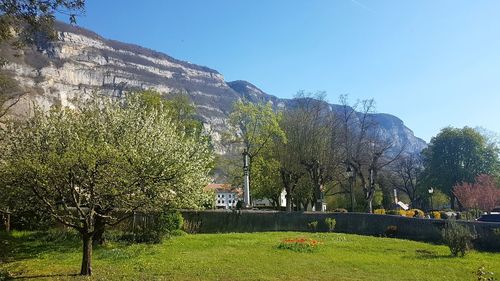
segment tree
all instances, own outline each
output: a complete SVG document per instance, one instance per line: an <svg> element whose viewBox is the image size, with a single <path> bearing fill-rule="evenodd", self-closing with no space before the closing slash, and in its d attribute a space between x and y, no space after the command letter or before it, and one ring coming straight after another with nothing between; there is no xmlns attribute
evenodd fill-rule
<svg viewBox="0 0 500 281"><path fill-rule="evenodd" d="M491 176L482 174L477 177L475 183L465 183L457 184L453 189L453 193L458 200L460 204L464 207L468 209L478 209L486 211L490 211L500 203L500 189L496 185L494 180Z"/></svg>
<svg viewBox="0 0 500 281"><path fill-rule="evenodd" d="M390 173L389 180L393 188L394 188L406 194L410 201L412 206L415 207L421 199L421 193L419 189L421 185L421 175L423 170L423 166L421 156L418 154L411 154L403 156L399 159L394 162L390 167L389 172Z"/></svg>
<svg viewBox="0 0 500 281"><path fill-rule="evenodd" d="M53 25L55 21L55 13L68 15L69 19L72 24L76 23L76 16L84 12L85 0L46 0L42 1L24 0L0 0L0 44L8 43L15 50L20 48L27 44L35 43L41 36L52 40L57 38ZM0 118L5 115L9 109L19 102L20 98L26 91L21 91L17 82L4 73L0 73ZM5 57L0 57L0 66L3 66L7 61Z"/></svg>
<svg viewBox="0 0 500 281"><path fill-rule="evenodd" d="M279 207L282 189L280 174L279 170L280 164L278 160L266 153L266 155L260 155L253 158L255 159L251 162L253 175L252 177L253 189L253 198L268 199L275 208Z"/></svg>
<svg viewBox="0 0 500 281"><path fill-rule="evenodd" d="M343 161L352 174L349 178L349 190L346 191L350 194L351 204L351 211L354 211L356 204L354 186L359 179L362 188L367 210L370 214L373 210L373 202L376 192L376 184L378 180L378 176L381 171L399 158L405 149L405 145L396 150L392 141L381 134L380 125L374 118L375 102L373 99L359 101L351 106L348 101L346 96L340 96L341 109L337 114L337 119L340 120L342 133L340 139L340 144L343 150Z"/></svg>
<svg viewBox="0 0 500 281"><path fill-rule="evenodd" d="M55 19L55 14L63 14L68 16L71 23L75 25L77 16L84 12L85 0L46 0L42 1L24 0L0 0L0 43L7 41L12 41L11 44L16 47L22 46L27 43L32 43L36 40L37 36L47 36L53 40L56 36L53 26Z"/></svg>
<svg viewBox="0 0 500 281"><path fill-rule="evenodd" d="M279 124L281 119L281 114L273 111L270 103L264 104L254 104L250 102L238 101L233 105L233 110L229 117L230 131L230 138L236 143L243 146L243 150L247 153L250 159L250 179L252 176L252 170L251 170L253 159L259 155L264 150L274 143L285 142L286 137Z"/></svg>
<svg viewBox="0 0 500 281"><path fill-rule="evenodd" d="M473 183L478 175L483 174L497 175L500 165L498 154L499 150L495 145L487 143L486 139L474 129L467 127L461 129L449 127L443 129L438 135L432 138L428 147L421 152L424 158L424 174L425 184L438 188L450 196L451 203L451 207L455 209L455 197L452 191L453 186L459 183L464 182Z"/></svg>
<svg viewBox="0 0 500 281"><path fill-rule="evenodd" d="M294 115L295 125L293 129L295 135L294 140L298 142L296 146L299 161L305 171L310 178L313 190L312 195L313 205L316 211L321 211L327 184L333 180L336 171L340 162L339 155L340 155L335 142L338 135L335 127L337 123L329 105L324 99L324 93L308 94L301 92L296 95L294 100L295 104L292 110Z"/></svg>
<svg viewBox="0 0 500 281"><path fill-rule="evenodd" d="M123 100L113 100L109 98L94 96L78 103L75 110L59 107L46 112L36 109L33 116L24 123L8 126L6 134L6 144L3 148L1 162L2 178L6 179L4 185L21 189L28 189L35 194L43 208L59 222L80 232L83 244L83 255L80 275L91 275L92 243L95 234L107 225L115 225L137 211L153 211L163 207L194 207L203 196L203 189L208 183L213 157L208 140L197 134L184 132L183 124L173 121L171 112L163 106L149 107L138 95L130 94Z"/></svg>

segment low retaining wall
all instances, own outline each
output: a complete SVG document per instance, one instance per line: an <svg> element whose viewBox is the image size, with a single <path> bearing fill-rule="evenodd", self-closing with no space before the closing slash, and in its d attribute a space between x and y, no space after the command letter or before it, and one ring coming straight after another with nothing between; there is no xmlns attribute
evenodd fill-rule
<svg viewBox="0 0 500 281"><path fill-rule="evenodd" d="M429 242L441 242L441 231L445 224L445 220L410 218L400 216L359 213L326 213L296 212L288 213L284 212L250 211L182 211L185 222L185 231L192 233L217 233L242 232L289 231L310 231L307 224L314 221L318 222L317 231L328 231L325 218L334 218L336 222L335 232L365 235L383 236L389 226L397 226L397 232L396 237L406 239ZM457 221L469 228L478 235L474 245L481 249L500 251L500 223L493 223L462 221Z"/></svg>

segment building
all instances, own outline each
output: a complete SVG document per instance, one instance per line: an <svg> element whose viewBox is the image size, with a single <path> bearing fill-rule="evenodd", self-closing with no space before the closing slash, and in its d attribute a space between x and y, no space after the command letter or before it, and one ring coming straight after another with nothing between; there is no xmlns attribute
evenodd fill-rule
<svg viewBox="0 0 500 281"><path fill-rule="evenodd" d="M257 207L264 207L268 208L270 207L274 207L271 202L268 198L262 198L260 199L256 199L252 200L252 206ZM280 195L279 202L276 202L278 206L276 207L280 207L282 208L286 207L286 193L285 189L283 189Z"/></svg>
<svg viewBox="0 0 500 281"><path fill-rule="evenodd" d="M238 188L234 188L227 184L217 184L213 183L208 185L207 189L215 191L215 198L214 196L215 204L216 209L231 209L236 208L237 203L242 197L242 190Z"/></svg>

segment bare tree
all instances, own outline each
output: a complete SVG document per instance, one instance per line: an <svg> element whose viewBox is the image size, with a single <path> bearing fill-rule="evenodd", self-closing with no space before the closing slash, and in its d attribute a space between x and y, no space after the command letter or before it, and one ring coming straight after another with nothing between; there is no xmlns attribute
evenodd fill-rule
<svg viewBox="0 0 500 281"><path fill-rule="evenodd" d="M416 154L407 154L402 156L390 166L389 172L390 174L389 181L392 186L396 189L406 194L410 201L412 206L414 206L420 201L421 197L417 189L420 183L420 177L423 170L423 163L420 155Z"/></svg>
<svg viewBox="0 0 500 281"><path fill-rule="evenodd" d="M378 173L385 167L397 160L406 147L404 145L394 152L394 144L389 140L384 139L380 132L380 125L374 119L375 103L373 99L359 101L352 106L348 104L347 96L340 96L341 110L336 114L341 123L342 133L340 141L344 156L344 162L348 170L352 173L349 179L349 190L351 205L351 211L356 210L355 189L355 184L359 181L363 190L364 198L367 204L367 210L371 213L373 208L372 203L375 194L375 190Z"/></svg>

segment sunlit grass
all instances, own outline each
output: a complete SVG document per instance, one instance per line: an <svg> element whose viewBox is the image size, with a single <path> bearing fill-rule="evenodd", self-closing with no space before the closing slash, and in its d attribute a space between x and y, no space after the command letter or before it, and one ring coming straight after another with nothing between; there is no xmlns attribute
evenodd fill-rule
<svg viewBox="0 0 500 281"><path fill-rule="evenodd" d="M94 250L93 280L270 280L474 280L474 272L482 265L500 275L500 254L496 253L472 252L464 258L451 258L447 247L443 246L404 240L341 234L281 232L246 234L208 234L188 235L174 238L157 245L112 243ZM75 275L79 270L81 255L79 242L72 240L55 243L33 238L33 234L28 232L16 232L10 238L2 237L2 259L4 263L0 265L0 270L7 271L14 277L19 277L52 280L64 280L83 279ZM299 237L312 238L322 242L314 252L296 252L277 248L282 239Z"/></svg>

